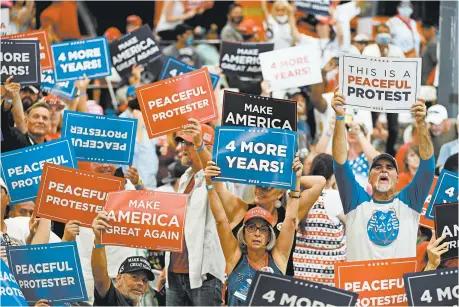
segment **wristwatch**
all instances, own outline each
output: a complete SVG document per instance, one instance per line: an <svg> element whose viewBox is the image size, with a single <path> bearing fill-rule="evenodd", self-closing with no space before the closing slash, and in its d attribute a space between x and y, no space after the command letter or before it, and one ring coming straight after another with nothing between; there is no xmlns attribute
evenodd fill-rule
<svg viewBox="0 0 459 307"><path fill-rule="evenodd" d="M143 183L140 177L139 178L139 179L135 187L136 187L136 190L141 190L143 186Z"/></svg>

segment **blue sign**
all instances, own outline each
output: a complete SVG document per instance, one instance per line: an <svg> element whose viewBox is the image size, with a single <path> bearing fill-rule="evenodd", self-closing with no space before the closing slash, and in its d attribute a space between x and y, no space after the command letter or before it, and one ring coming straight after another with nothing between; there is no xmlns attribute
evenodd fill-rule
<svg viewBox="0 0 459 307"><path fill-rule="evenodd" d="M63 120L62 131L62 137L70 138L75 150L77 160L96 162L104 162L108 163L130 165L132 164L137 128L137 119L122 118L114 116L103 116L77 112L65 111Z"/></svg>
<svg viewBox="0 0 459 307"><path fill-rule="evenodd" d="M1 154L0 157L1 162L0 165L1 175L8 187L10 198L10 205L35 200L37 195L43 167L45 162L75 168L77 167L75 155L69 139L60 139L50 142L46 142L42 144L28 147Z"/></svg>
<svg viewBox="0 0 459 307"><path fill-rule="evenodd" d="M2 306L28 306L25 298L14 276L8 267L2 259L0 259L0 301Z"/></svg>
<svg viewBox="0 0 459 307"><path fill-rule="evenodd" d="M171 57L169 56L165 64L164 65L160 74L160 80L162 80L174 77L178 75L184 74L198 69L176 59L177 58ZM210 73L210 76L213 87L215 89L217 85L220 78L219 76L214 74Z"/></svg>
<svg viewBox="0 0 459 307"><path fill-rule="evenodd" d="M440 174L438 179L428 207L426 211L425 217L431 220L434 220L434 205L438 204L449 203L457 202L459 198L458 187L458 174L447 170L443 169Z"/></svg>
<svg viewBox="0 0 459 307"><path fill-rule="evenodd" d="M214 178L215 181L226 181L263 186L269 186L286 189L293 189L295 186L295 174L292 168L293 160L295 156L297 144L297 133L294 131L279 129L271 129L247 127L234 127L222 126L216 128L215 139L215 143L213 151L213 159L221 170L220 176Z"/></svg>
<svg viewBox="0 0 459 307"><path fill-rule="evenodd" d="M54 74L54 70L43 70L41 73L41 82L40 87L41 91L50 93L56 96L67 99L72 100L75 96L77 88L75 86L75 82L73 81L55 82Z"/></svg>
<svg viewBox="0 0 459 307"><path fill-rule="evenodd" d="M7 247L7 255L12 271L28 302L35 302L41 299L46 299L52 302L67 303L85 301L88 299L83 277L81 265L76 243L76 241L59 243L18 246L13 246Z"/></svg>
<svg viewBox="0 0 459 307"><path fill-rule="evenodd" d="M85 74L89 79L94 78L98 78L111 75L111 62L108 42L106 37L97 37L94 38L70 41L52 44L51 48L55 65L54 71L56 81L65 81L82 79Z"/></svg>

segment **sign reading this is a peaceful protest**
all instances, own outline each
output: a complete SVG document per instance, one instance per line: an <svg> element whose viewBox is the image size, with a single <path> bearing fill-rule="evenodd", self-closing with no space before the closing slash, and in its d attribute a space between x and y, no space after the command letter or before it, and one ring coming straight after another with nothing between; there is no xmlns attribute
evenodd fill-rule
<svg viewBox="0 0 459 307"><path fill-rule="evenodd" d="M375 57L356 55L345 53L340 53L339 76L339 86L341 93L346 95L346 104L358 109L381 112L392 113L409 112L411 109L411 105L415 103L420 91L421 75L421 58L397 58Z"/></svg>
<svg viewBox="0 0 459 307"><path fill-rule="evenodd" d="M329 14L329 10L331 2L330 0L295 0L294 3L295 6L298 10L311 15L319 15L328 16Z"/></svg>
<svg viewBox="0 0 459 307"><path fill-rule="evenodd" d="M123 191L109 193L105 206L105 210L108 214L110 228L101 233L101 243L107 245L112 245L142 248L147 249L182 253L183 249L184 226L187 206L186 206L188 195L183 194L148 191Z"/></svg>
<svg viewBox="0 0 459 307"><path fill-rule="evenodd" d="M223 101L222 122L222 126L239 126L265 128L276 128L297 131L297 102L292 100L285 100L242 93L228 91L224 91Z"/></svg>
<svg viewBox="0 0 459 307"><path fill-rule="evenodd" d="M201 69L151 84L140 86L135 89L149 137L152 138L178 131L182 129L183 125L188 124L188 119L194 118L204 124L218 118L217 107L209 73L207 68L201 68Z"/></svg>
<svg viewBox="0 0 459 307"><path fill-rule="evenodd" d="M403 274L416 272L417 262L416 258L400 258L398 259L391 259L364 261L344 262L335 264L335 283L336 287L359 294L357 302L357 306L407 306L407 299L404 286Z"/></svg>
<svg viewBox="0 0 459 307"><path fill-rule="evenodd" d="M28 84L39 84L41 79L40 56L40 44L38 40L10 40L2 39L0 42L1 46L0 51L0 61L1 65L0 70L1 81L2 85L10 76L13 76L13 82L19 83L23 85Z"/></svg>
<svg viewBox="0 0 459 307"><path fill-rule="evenodd" d="M50 45L48 39L48 34L46 30L36 30L38 31L33 31L25 33L20 33L3 37L1 39L19 39L26 40L31 39L31 40L35 39L39 39L40 53L40 60L41 70L53 69L54 65L51 52Z"/></svg>
<svg viewBox="0 0 459 307"><path fill-rule="evenodd" d="M14 276L4 261L0 258L0 301L2 304L2 306L28 306L25 298Z"/></svg>
<svg viewBox="0 0 459 307"><path fill-rule="evenodd" d="M296 152L297 136L296 132L287 130L244 127L234 127L218 126L215 135L216 136L213 154L213 159L221 169L221 174L212 179L216 181L226 181L244 184L250 184L262 186L272 186L278 188L289 189L293 189L295 185L295 174L292 168L293 160Z"/></svg>
<svg viewBox="0 0 459 307"><path fill-rule="evenodd" d="M133 160L135 141L136 143L137 119L121 118L113 116L103 116L79 112L65 111L63 116L62 133L62 137L70 138L75 149L76 158L83 161L104 162L118 164L131 165Z"/></svg>
<svg viewBox="0 0 459 307"><path fill-rule="evenodd" d="M457 306L459 297L458 273L458 269L456 266L455 268L439 269L428 271L404 274L404 280L409 306Z"/></svg>
<svg viewBox="0 0 459 307"><path fill-rule="evenodd" d="M121 38L110 43L110 52L113 65L119 74L123 76L130 74L132 65L147 65L162 56L162 54L158 46L153 37L153 33L148 25L144 25L138 29L121 37Z"/></svg>
<svg viewBox="0 0 459 307"><path fill-rule="evenodd" d="M250 306L354 306L357 300L358 294L317 283L298 279L288 276L283 276L257 271L255 276L251 283L250 289L247 298L246 303ZM237 297L242 297L242 293Z"/></svg>
<svg viewBox="0 0 459 307"><path fill-rule="evenodd" d="M439 175L435 189L430 200L429 206L428 206L425 217L430 220L434 220L434 206L438 204L451 203L457 202L459 193L458 188L458 184L459 182L457 173L453 172L443 169Z"/></svg>
<svg viewBox="0 0 459 307"><path fill-rule="evenodd" d="M37 194L42 172L45 162L75 168L77 165L74 152L69 139L61 138L61 139L4 153L0 155L0 165L2 176L7 185L10 197L10 205L34 200Z"/></svg>
<svg viewBox="0 0 459 307"><path fill-rule="evenodd" d="M458 247L459 243L458 238L459 229L458 218L458 203L439 204L435 205L434 208L435 224L436 232L438 237L445 236L445 239L439 244L448 243L448 251L440 256L442 260L453 258L458 258Z"/></svg>
<svg viewBox="0 0 459 307"><path fill-rule="evenodd" d="M66 223L70 220L78 220L82 227L91 227L92 223L98 212L103 210L109 192L113 192L123 190L125 179L107 175L97 174L93 172L76 169L45 163L43 170L42 177L35 205L37 216L47 218L59 222Z"/></svg>
<svg viewBox="0 0 459 307"><path fill-rule="evenodd" d="M54 76L54 70L42 70L41 77L41 82L40 87L41 91L50 93L59 97L72 100L75 96L77 89L75 85L75 81L70 81L56 82Z"/></svg>
<svg viewBox="0 0 459 307"><path fill-rule="evenodd" d="M76 242L61 242L63 243L42 244L19 246L12 246L8 247L7 252L8 261L12 271L27 301L34 303L41 299L46 299L55 303L66 303L86 301L88 299L82 272L81 265Z"/></svg>
<svg viewBox="0 0 459 307"><path fill-rule="evenodd" d="M270 81L270 87L271 91L275 91L314 84L322 83L322 76L320 64L320 54L319 49L308 46L299 46L295 47L267 52L260 54L259 56L264 80Z"/></svg>
<svg viewBox="0 0 459 307"><path fill-rule="evenodd" d="M246 77L261 76L261 71L260 60L259 55L264 52L272 51L274 48L274 43L247 43L223 41L221 44L220 53L220 66L223 71L228 74L234 74Z"/></svg>
<svg viewBox="0 0 459 307"><path fill-rule="evenodd" d="M161 71L159 79L162 80L177 76L186 73L197 70L198 69L181 61L180 61L173 57L168 57ZM210 77L212 82L213 88L215 89L217 85L220 78L218 75L210 73Z"/></svg>
<svg viewBox="0 0 459 307"><path fill-rule="evenodd" d="M104 37L100 37L56 43L51 45L52 52L55 65L55 77L56 81L65 81L82 79L85 75L90 79L95 78L99 78L111 75L111 65L109 48L107 38L103 36Z"/></svg>

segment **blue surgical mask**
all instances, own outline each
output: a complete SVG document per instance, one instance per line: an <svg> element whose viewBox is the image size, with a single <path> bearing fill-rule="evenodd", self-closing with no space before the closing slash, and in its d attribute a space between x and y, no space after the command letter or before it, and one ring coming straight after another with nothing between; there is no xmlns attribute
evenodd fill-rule
<svg viewBox="0 0 459 307"><path fill-rule="evenodd" d="M391 40L391 35L388 33L379 33L378 35L377 33L375 40L378 45L380 45L384 46L389 45L389 44Z"/></svg>
<svg viewBox="0 0 459 307"><path fill-rule="evenodd" d="M186 40L186 44L189 46L192 46L194 42L194 40L193 36L189 36Z"/></svg>
<svg viewBox="0 0 459 307"><path fill-rule="evenodd" d="M398 8L398 11L400 15L406 18L409 18L412 14L413 13L413 9L411 7L405 6L407 7L402 7Z"/></svg>

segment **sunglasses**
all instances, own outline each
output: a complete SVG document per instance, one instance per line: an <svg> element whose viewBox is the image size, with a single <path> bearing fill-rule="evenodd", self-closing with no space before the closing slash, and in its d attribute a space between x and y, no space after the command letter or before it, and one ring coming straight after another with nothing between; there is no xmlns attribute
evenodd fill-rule
<svg viewBox="0 0 459 307"><path fill-rule="evenodd" d="M269 226L264 225L259 227L254 224L247 224L246 227L247 231L252 234L259 230L261 234L266 235L270 233L270 230Z"/></svg>

